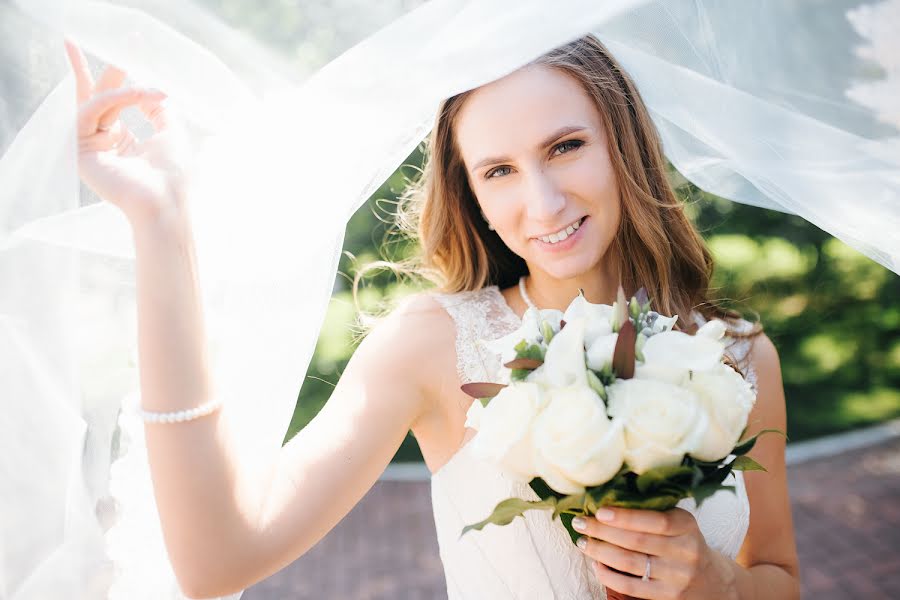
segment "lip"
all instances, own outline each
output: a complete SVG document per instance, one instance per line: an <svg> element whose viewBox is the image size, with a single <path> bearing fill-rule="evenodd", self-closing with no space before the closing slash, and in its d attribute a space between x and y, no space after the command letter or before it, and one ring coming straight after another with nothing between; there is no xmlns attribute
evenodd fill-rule
<svg viewBox="0 0 900 600"><path fill-rule="evenodd" d="M565 226L549 232L532 236L530 236L534 239L538 239L541 237L548 236L553 233L561 231L574 224L582 221L586 216L583 216L569 223Z"/></svg>
<svg viewBox="0 0 900 600"><path fill-rule="evenodd" d="M582 236L582 232L591 217L585 216L580 227L572 234L568 236L565 240L555 243L551 243L545 242L538 238L532 238L532 241L538 244L541 249L548 252L564 252L570 249L579 241Z"/></svg>

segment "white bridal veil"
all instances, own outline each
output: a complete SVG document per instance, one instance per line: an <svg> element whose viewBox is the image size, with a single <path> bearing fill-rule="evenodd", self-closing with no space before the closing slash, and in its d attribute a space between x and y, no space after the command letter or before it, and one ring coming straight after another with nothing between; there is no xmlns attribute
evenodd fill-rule
<svg viewBox="0 0 900 600"><path fill-rule="evenodd" d="M246 452L273 452L283 439L331 292L346 221L422 140L432 126L440 99L500 77L546 51L593 30L635 78L674 165L699 187L735 201L794 213L831 233L896 273L900 268L900 0L763 0L583 1L491 0L255 2L251 0L0 0L0 381L0 598L17 600L59 598L181 598L167 560L153 500L140 423L119 408L135 401L137 390L133 253L129 227L117 210L79 189L75 152L75 91L63 50L63 37L71 38L96 62L117 64L136 82L165 90L193 143L192 199L199 266L217 390L237 415ZM278 29L260 27L255 15L293 4Z"/></svg>

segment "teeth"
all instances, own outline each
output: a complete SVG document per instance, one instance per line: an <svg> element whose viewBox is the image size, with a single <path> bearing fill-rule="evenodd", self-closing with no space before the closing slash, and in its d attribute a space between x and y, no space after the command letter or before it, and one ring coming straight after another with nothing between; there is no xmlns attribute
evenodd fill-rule
<svg viewBox="0 0 900 600"><path fill-rule="evenodd" d="M545 236L538 237L540 240L546 243L557 243L566 239L576 231L580 226L580 219L579 221L558 232Z"/></svg>

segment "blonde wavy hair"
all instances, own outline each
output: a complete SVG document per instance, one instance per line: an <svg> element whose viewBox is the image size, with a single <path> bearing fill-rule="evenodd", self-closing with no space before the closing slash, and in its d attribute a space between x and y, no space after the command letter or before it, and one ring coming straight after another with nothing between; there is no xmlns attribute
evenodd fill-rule
<svg viewBox="0 0 900 600"><path fill-rule="evenodd" d="M709 300L709 287L714 265L712 256L684 210L669 181L660 138L634 82L596 37L587 35L538 57L530 64L555 68L575 78L597 105L607 135L609 155L620 189L622 216L610 253L620 261L621 284L629 296L644 286L658 313L680 315L680 328L691 329L694 324L685 318L696 310L706 318L738 319L740 315ZM395 262L379 261L357 272L353 288L355 298L361 276L370 268L389 268L423 277L443 292L450 293L480 289L493 284L503 288L513 285L528 271L525 261L513 252L487 227L469 183L454 133L455 121L472 90L447 98L440 106L435 126L425 144L426 161L420 177L409 186L399 199L395 222L400 231L418 242L418 251L412 258ZM758 325L750 335L760 331Z"/></svg>

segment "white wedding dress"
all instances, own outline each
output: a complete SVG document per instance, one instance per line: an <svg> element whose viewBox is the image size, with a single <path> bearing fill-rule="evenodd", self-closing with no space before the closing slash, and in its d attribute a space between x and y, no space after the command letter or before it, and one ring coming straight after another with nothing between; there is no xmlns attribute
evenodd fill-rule
<svg viewBox="0 0 900 600"><path fill-rule="evenodd" d="M471 531L460 537L463 526L486 519L498 502L511 496L538 501L538 497L528 485L510 480L494 467L474 457L466 442L431 478L431 494L440 555L444 567L449 600L502 599L581 600L606 598L604 588L596 579L589 559L573 544L567 531L559 520L551 520L549 511L531 510L504 527L489 525L480 531ZM475 342L479 339L496 339L517 329L521 322L495 285L477 291L433 295L455 321L458 376L461 383L483 381L507 383L509 377L501 370L500 359ZM732 559L736 557L749 527L749 505L742 472L734 471L735 493L720 491L706 500L699 511L693 498L682 499L677 505L694 514L709 546ZM731 340L728 353L739 361L745 360L750 344L748 340ZM755 386L755 375L750 371L744 374ZM466 440L470 439L473 432L467 431Z"/></svg>

